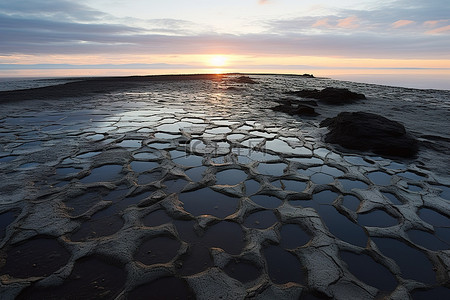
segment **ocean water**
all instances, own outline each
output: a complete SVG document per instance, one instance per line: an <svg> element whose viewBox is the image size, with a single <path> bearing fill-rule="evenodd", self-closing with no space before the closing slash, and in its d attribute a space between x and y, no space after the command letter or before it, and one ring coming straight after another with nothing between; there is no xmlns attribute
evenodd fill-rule
<svg viewBox="0 0 450 300"><path fill-rule="evenodd" d="M63 84L77 79L55 78L46 78L36 77L28 78L24 77L10 78L4 78L0 77L0 91L7 91L25 89L29 89L50 86Z"/></svg>

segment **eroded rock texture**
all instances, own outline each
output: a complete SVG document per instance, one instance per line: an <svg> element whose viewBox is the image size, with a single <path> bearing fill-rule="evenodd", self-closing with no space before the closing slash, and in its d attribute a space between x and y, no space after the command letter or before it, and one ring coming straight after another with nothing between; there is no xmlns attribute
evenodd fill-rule
<svg viewBox="0 0 450 300"><path fill-rule="evenodd" d="M312 79L288 78L280 85L277 77L260 76L260 84L251 86L234 82L203 80L140 83L122 90L98 95L49 101L33 101L3 104L0 119L0 200L0 299L27 299L31 294L43 298L62 298L66 295L103 299L124 298L137 299L151 294L161 298L288 299L311 296L340 299L376 299L383 296L402 300L412 295L446 295L450 281L449 229L450 193L448 178L416 165L413 161L392 160L374 155L351 155L335 151L320 139L318 124L271 110L273 102L260 100L266 95L287 85L304 85Z"/></svg>

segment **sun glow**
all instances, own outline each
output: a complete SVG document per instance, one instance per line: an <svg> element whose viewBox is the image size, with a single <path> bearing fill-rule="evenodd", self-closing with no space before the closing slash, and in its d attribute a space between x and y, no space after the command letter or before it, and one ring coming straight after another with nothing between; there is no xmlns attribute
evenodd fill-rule
<svg viewBox="0 0 450 300"><path fill-rule="evenodd" d="M227 62L227 57L220 55L215 55L217 56L212 56L209 61L209 65L212 67L222 67L226 66Z"/></svg>

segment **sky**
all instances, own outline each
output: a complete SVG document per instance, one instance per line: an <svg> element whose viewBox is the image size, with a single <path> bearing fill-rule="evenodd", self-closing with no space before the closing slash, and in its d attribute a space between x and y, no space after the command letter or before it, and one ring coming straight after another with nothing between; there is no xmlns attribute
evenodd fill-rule
<svg viewBox="0 0 450 300"><path fill-rule="evenodd" d="M105 75L119 75L175 73L254 72L279 73L312 73L319 76L394 75L398 74L423 76L432 75L450 85L450 1L446 0L383 0L367 1L345 0L336 1L304 0L230 0L226 1L206 0L81 0L77 1L57 0L0 0L0 77L31 76Z"/></svg>

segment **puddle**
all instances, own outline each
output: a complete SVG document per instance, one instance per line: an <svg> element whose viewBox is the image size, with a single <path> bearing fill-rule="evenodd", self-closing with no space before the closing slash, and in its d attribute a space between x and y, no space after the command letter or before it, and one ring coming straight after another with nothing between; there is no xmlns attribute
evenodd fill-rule
<svg viewBox="0 0 450 300"><path fill-rule="evenodd" d="M240 144L244 146L245 147L249 148L253 148L257 146L265 140L262 138L251 138L241 142Z"/></svg>
<svg viewBox="0 0 450 300"><path fill-rule="evenodd" d="M8 163L8 162L12 161L18 157L18 156L13 155L11 156L7 156L0 158L0 162L4 163Z"/></svg>
<svg viewBox="0 0 450 300"><path fill-rule="evenodd" d="M293 150L294 150L288 143L282 140L278 139L273 139L275 140L268 141L266 142L265 147L266 149L281 153L284 153L293 154ZM311 150L310 153L311 155Z"/></svg>
<svg viewBox="0 0 450 300"><path fill-rule="evenodd" d="M395 218L386 213L385 211L377 209L378 210L374 210L367 213L359 214L358 217L358 223L361 225L371 227L388 227L393 226L398 224L398 220Z"/></svg>
<svg viewBox="0 0 450 300"><path fill-rule="evenodd" d="M148 240L144 242L138 247L137 251L134 256L136 260L146 265L162 264L167 263L174 259L177 254L178 250L180 246L180 242L174 239L167 237L161 236L163 237L156 237Z"/></svg>
<svg viewBox="0 0 450 300"><path fill-rule="evenodd" d="M232 131L229 127L216 127L218 128L209 129L205 130L205 133L210 134L216 135L217 134L224 134L228 133Z"/></svg>
<svg viewBox="0 0 450 300"><path fill-rule="evenodd" d="M90 192L73 198L70 198L63 200L68 208L69 208L69 212L70 216L78 216L86 212L97 203L101 201L100 195L98 193L94 192Z"/></svg>
<svg viewBox="0 0 450 300"><path fill-rule="evenodd" d="M172 221L172 218L169 216L167 214L164 210L157 210L147 215L143 218L143 222L144 226L150 227L154 227L173 222Z"/></svg>
<svg viewBox="0 0 450 300"><path fill-rule="evenodd" d="M383 172L370 172L372 173L368 173L367 176L374 184L378 185L387 186L391 184L391 180L392 176L387 174Z"/></svg>
<svg viewBox="0 0 450 300"><path fill-rule="evenodd" d="M264 195L255 195L250 197L250 199L255 203L265 208L269 208L270 209L279 207L282 203L282 201L278 198L274 196Z"/></svg>
<svg viewBox="0 0 450 300"><path fill-rule="evenodd" d="M256 136L270 139L275 137L277 135L273 133L269 133L255 130L256 131L250 131L249 134L254 135Z"/></svg>
<svg viewBox="0 0 450 300"><path fill-rule="evenodd" d="M142 145L142 141L140 140L125 140L117 144L117 146L127 148L140 148Z"/></svg>
<svg viewBox="0 0 450 300"><path fill-rule="evenodd" d="M242 134L230 134L226 136L229 141L235 142L240 140L246 137L246 135Z"/></svg>
<svg viewBox="0 0 450 300"><path fill-rule="evenodd" d="M173 124L165 124L161 125L156 128L156 131L160 131L172 133L179 133L181 130L188 129L194 126L199 126L189 122L185 122L181 121Z"/></svg>
<svg viewBox="0 0 450 300"><path fill-rule="evenodd" d="M79 180L83 183L106 182L109 181L113 181L117 180L121 178L120 173L122 170L122 166L120 165L104 165L106 166L99 167L92 170L91 174Z"/></svg>
<svg viewBox="0 0 450 300"><path fill-rule="evenodd" d="M208 248L202 245L198 244L191 244L187 255L184 255L181 260L182 265L181 266L177 273L184 276L188 276L200 273L207 269L209 267L213 266L213 262Z"/></svg>
<svg viewBox="0 0 450 300"><path fill-rule="evenodd" d="M409 184L408 186L408 190L415 192L419 192L422 191L422 187L415 185Z"/></svg>
<svg viewBox="0 0 450 300"><path fill-rule="evenodd" d="M266 229L278 222L278 220L275 214L270 210L263 210L265 211L261 211L250 214L249 216L245 218L243 225L248 228Z"/></svg>
<svg viewBox="0 0 450 300"><path fill-rule="evenodd" d="M402 273L402 278L412 279L429 284L434 284L436 281L433 266L424 253L412 248L401 242L390 238L372 238L381 252L388 257L392 258L400 268Z"/></svg>
<svg viewBox="0 0 450 300"><path fill-rule="evenodd" d="M209 248L213 247L222 249L229 254L236 255L240 254L244 246L244 233L240 225L236 223L228 221L222 221L210 227L205 233L201 239L200 243L207 246Z"/></svg>
<svg viewBox="0 0 450 300"><path fill-rule="evenodd" d="M275 160L279 160L279 157L274 155L269 154L264 152L253 150L245 149L241 149L240 155L245 155L251 159L251 160L261 162L265 162Z"/></svg>
<svg viewBox="0 0 450 300"><path fill-rule="evenodd" d="M329 204L331 205L335 199L339 196L338 194L328 190L327 190L314 194L313 195L313 201L314 201L320 204Z"/></svg>
<svg viewBox="0 0 450 300"><path fill-rule="evenodd" d="M248 176L244 171L237 169L230 169L222 171L221 171L216 174L216 184L219 185L235 185L244 181Z"/></svg>
<svg viewBox="0 0 450 300"><path fill-rule="evenodd" d="M345 195L343 198L343 205L347 208L353 211L357 211L357 208L358 210L360 204L360 200L357 197L349 195Z"/></svg>
<svg viewBox="0 0 450 300"><path fill-rule="evenodd" d="M322 173L316 173L310 177L310 180L316 184L328 184L334 182L334 178L332 176Z"/></svg>
<svg viewBox="0 0 450 300"><path fill-rule="evenodd" d="M159 166L160 165L156 162L149 162L137 161L133 161L130 163L130 167L131 167L133 171L138 173L151 170Z"/></svg>
<svg viewBox="0 0 450 300"><path fill-rule="evenodd" d="M334 177L338 177L344 174L344 172L336 168L328 166L329 165L322 165L324 166L319 166L310 168L307 170L310 170L314 172L318 172L326 174Z"/></svg>
<svg viewBox="0 0 450 300"><path fill-rule="evenodd" d="M447 217L431 209L425 208L421 208L419 211L419 217L426 222L434 226L450 227L450 218Z"/></svg>
<svg viewBox="0 0 450 300"><path fill-rule="evenodd" d="M409 171L405 172L399 173L397 175L402 177L417 181L421 181L425 179L426 179L426 177Z"/></svg>
<svg viewBox="0 0 450 300"><path fill-rule="evenodd" d="M443 299L447 299L450 294L450 289L445 287L436 287L431 289L425 290L414 290L411 294L411 295L414 300L418 300Z"/></svg>
<svg viewBox="0 0 450 300"><path fill-rule="evenodd" d="M179 138L182 136L178 134L159 133L156 133L155 136L156 139L170 140Z"/></svg>
<svg viewBox="0 0 450 300"><path fill-rule="evenodd" d="M197 182L201 181L203 179L203 175L207 168L208 167L201 166L203 167L196 167L185 171L185 173L192 181Z"/></svg>
<svg viewBox="0 0 450 300"><path fill-rule="evenodd" d="M344 179L339 179L339 181L342 185L346 191L350 191L353 189L367 189L368 187L369 186L365 183L361 181Z"/></svg>
<svg viewBox="0 0 450 300"><path fill-rule="evenodd" d="M115 212L119 212L124 210L130 206L132 205L136 205L146 198L150 196L151 194L151 192L146 192L141 194L133 196L129 196L125 198L121 201L115 205L110 208L113 208Z"/></svg>
<svg viewBox="0 0 450 300"><path fill-rule="evenodd" d="M149 142L148 147L161 150L165 150L173 147L171 145L170 143L160 143L154 142L156 143L150 143Z"/></svg>
<svg viewBox="0 0 450 300"><path fill-rule="evenodd" d="M368 162L361 157L355 156L343 156L344 160L354 165L367 166L373 166L373 164Z"/></svg>
<svg viewBox="0 0 450 300"><path fill-rule="evenodd" d="M118 202L123 199L128 192L128 188L127 187L122 185L123 186L120 186L108 193L108 195L101 197L106 201L111 201L115 203Z"/></svg>
<svg viewBox="0 0 450 300"><path fill-rule="evenodd" d="M311 238L299 225L293 224L287 224L283 225L280 231L281 238L280 247L287 249L294 249L303 246L308 243Z"/></svg>
<svg viewBox="0 0 450 300"><path fill-rule="evenodd" d="M442 191L440 192L439 196L443 198L443 199L450 200L450 188L445 186L441 186L437 185L438 186L434 186Z"/></svg>
<svg viewBox="0 0 450 300"><path fill-rule="evenodd" d="M257 172L264 175L275 176L282 176L287 166L285 163L259 163L258 167L257 168Z"/></svg>
<svg viewBox="0 0 450 300"><path fill-rule="evenodd" d="M195 295L186 282L182 279L175 277L166 277L164 278L158 279L150 283L139 286L129 293L127 299L175 299L182 300L195 299Z"/></svg>
<svg viewBox="0 0 450 300"><path fill-rule="evenodd" d="M437 237L430 233L424 231L418 230L408 230L407 233L411 241L412 241L416 244L421 246L427 249L435 251L440 250L450 250L450 245L439 239Z"/></svg>
<svg viewBox="0 0 450 300"><path fill-rule="evenodd" d="M244 182L245 184L245 194L248 196L252 195L258 192L260 188L260 183L254 180L248 180Z"/></svg>
<svg viewBox="0 0 450 300"><path fill-rule="evenodd" d="M176 220L173 222L176 227L180 237L184 241L190 243L189 253L181 258L182 262L179 273L183 275L192 275L203 271L207 268L213 265L209 250L212 247L224 249L227 253L235 255L240 254L244 246L244 235L240 226L236 223L224 221L217 223L209 228L201 238L193 230L194 221L182 221Z"/></svg>
<svg viewBox="0 0 450 300"><path fill-rule="evenodd" d="M239 127L238 126L237 130L249 131L249 130L253 129L253 126L244 125Z"/></svg>
<svg viewBox="0 0 450 300"><path fill-rule="evenodd" d="M56 174L60 176L63 176L74 175L82 170L83 169L69 167L66 167L62 168L57 168L56 170Z"/></svg>
<svg viewBox="0 0 450 300"><path fill-rule="evenodd" d="M159 158L159 155L156 154L151 152L141 152L133 155L133 156L135 159L150 160L155 160Z"/></svg>
<svg viewBox="0 0 450 300"><path fill-rule="evenodd" d="M84 241L89 239L93 239L105 236L109 236L119 231L123 226L124 222L122 218L118 215L113 215L101 218L97 218L95 213L92 219L84 222L81 226L75 233L71 235L70 239L75 242Z"/></svg>
<svg viewBox="0 0 450 300"><path fill-rule="evenodd" d="M176 159L171 153L172 157L172 161L177 164L187 166L195 167L202 166L203 157L195 155L192 155L184 152L184 155L177 156Z"/></svg>
<svg viewBox="0 0 450 300"><path fill-rule="evenodd" d="M19 298L26 299L64 299L68 297L75 299L113 299L117 297L124 287L126 280L126 275L125 268L116 266L109 263L103 257L91 256L93 257L82 258L76 262L72 271L68 278L59 286L54 287L42 288L32 286L24 290L19 296Z"/></svg>
<svg viewBox="0 0 450 300"><path fill-rule="evenodd" d="M163 182L163 183L166 187L165 189L167 193L180 193L183 189L188 183L189 182L183 179L177 179L175 180L168 180Z"/></svg>
<svg viewBox="0 0 450 300"><path fill-rule="evenodd" d="M351 221L346 217L339 213L333 206L327 205L320 205L318 209L318 213L324 222L331 233L338 238L344 241L361 247L365 247L368 239L362 227L359 226Z"/></svg>
<svg viewBox="0 0 450 300"><path fill-rule="evenodd" d="M250 282L258 278L261 274L261 270L250 262L243 260L235 259L230 262L225 266L224 270L227 275L243 283Z"/></svg>
<svg viewBox="0 0 450 300"><path fill-rule="evenodd" d="M308 183L299 181L293 180L279 180L272 182L272 186L273 185L287 191L301 192L305 190Z"/></svg>
<svg viewBox="0 0 450 300"><path fill-rule="evenodd" d="M262 251L267 263L267 265L269 276L272 281L277 284L284 284L290 282L301 283L305 283L305 277L302 266L299 261L297 257L285 250L279 247L275 246L270 246L262 250Z"/></svg>
<svg viewBox="0 0 450 300"><path fill-rule="evenodd" d="M6 211L8 212L1 213L0 216L0 243L5 236L6 232L6 228L12 223L13 223L16 218L17 212L15 211Z"/></svg>
<svg viewBox="0 0 450 300"><path fill-rule="evenodd" d="M393 291L396 287L398 283L394 276L387 268L380 264L374 261L371 257L367 255L361 254L360 255L345 251L341 251L340 255L342 259L348 266L349 271L357 278L365 283L382 291L388 292Z"/></svg>
<svg viewBox="0 0 450 300"><path fill-rule="evenodd" d="M179 195L179 199L183 204L184 209L188 212L196 216L204 215L207 214L215 216L220 218L224 218L229 215L233 214L236 210L238 205L238 199L230 197L214 191L209 188L205 188L192 192L182 193Z"/></svg>
<svg viewBox="0 0 450 300"><path fill-rule="evenodd" d="M102 140L105 136L102 134L95 134L91 135L85 137L88 139L94 141L98 141Z"/></svg>
<svg viewBox="0 0 450 300"><path fill-rule="evenodd" d="M389 201L396 205L401 205L403 204L394 194L385 192L382 192L383 196L388 199L391 200Z"/></svg>
<svg viewBox="0 0 450 300"><path fill-rule="evenodd" d="M154 171L154 172L142 174L138 176L138 182L137 180L138 185L145 185L153 182L158 181L162 179L162 173L159 171Z"/></svg>
<svg viewBox="0 0 450 300"><path fill-rule="evenodd" d="M16 169L21 170L30 170L35 168L39 166L41 164L37 163L26 163L21 165Z"/></svg>
<svg viewBox="0 0 450 300"><path fill-rule="evenodd" d="M39 236L16 245L6 251L6 262L0 270L0 275L8 274L12 277L17 278L23 278L47 276L58 270L66 264L71 256L69 252L55 239L48 237Z"/></svg>
<svg viewBox="0 0 450 300"><path fill-rule="evenodd" d="M402 170L407 168L408 167L404 164L402 163L392 162L385 168L393 170Z"/></svg>

